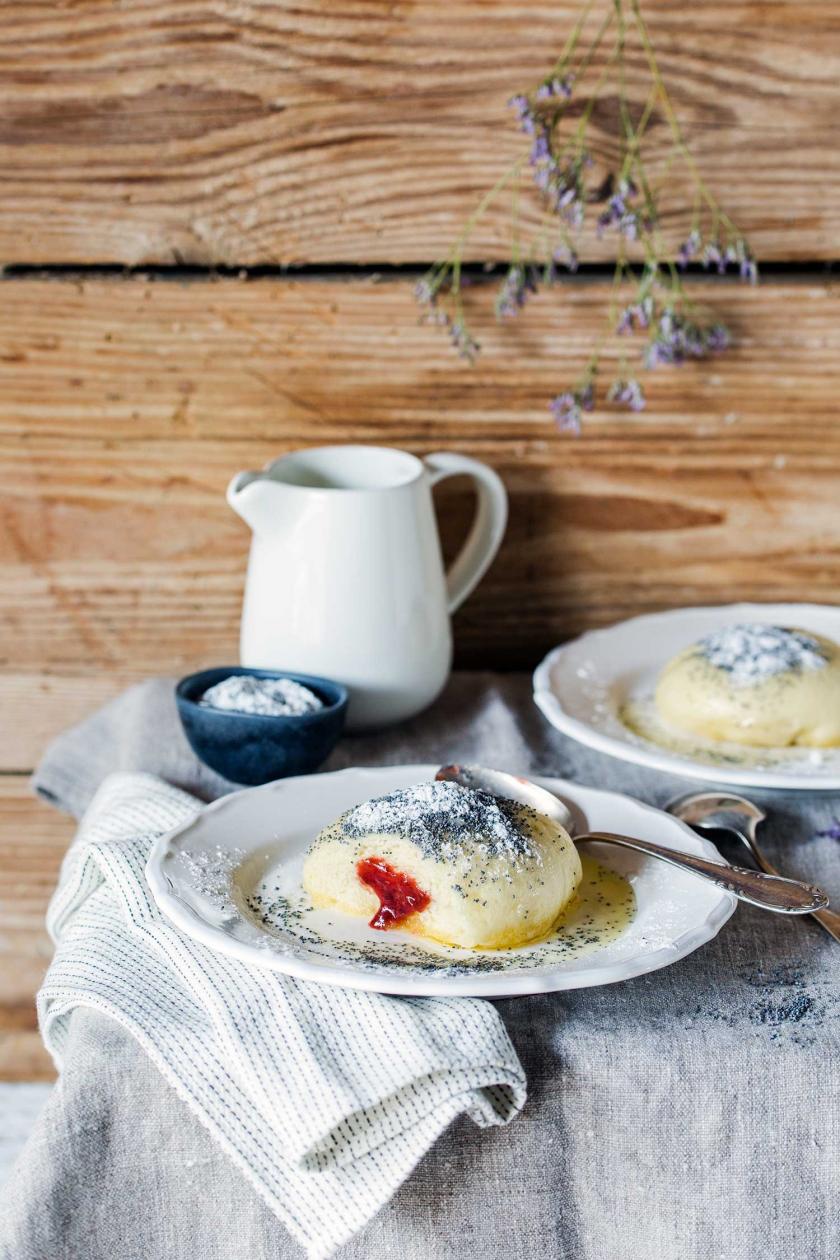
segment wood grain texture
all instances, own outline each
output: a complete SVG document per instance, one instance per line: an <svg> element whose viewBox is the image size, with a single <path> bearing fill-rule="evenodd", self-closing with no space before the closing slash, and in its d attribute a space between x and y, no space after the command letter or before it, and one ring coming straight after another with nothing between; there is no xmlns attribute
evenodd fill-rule
<svg viewBox="0 0 840 1260"><path fill-rule="evenodd" d="M495 327L483 289L471 297L485 353L473 369L451 356L435 328L418 324L407 282L223 281L180 284L135 279L91 282L6 281L0 306L0 656L6 725L0 765L28 769L46 738L133 678L234 659L248 533L223 500L229 476L296 446L347 439L391 443L422 453L442 447L483 457L501 472L512 498L509 535L490 573L456 619L457 660L467 665L532 666L550 644L587 627L653 608L742 598L836 600L840 549L836 494L840 444L835 405L840 387L838 292L831 284L712 288L741 336L738 348L714 361L649 376L650 409L637 417L611 409L592 414L578 440L556 434L545 401L577 373L603 314L606 289L602 284L570 284L552 298L534 303L513 329ZM467 524L470 501L454 491L441 500L441 522L450 551Z"/></svg>
<svg viewBox="0 0 840 1260"><path fill-rule="evenodd" d="M0 152L4 189L0 207L0 258L5 262L187 262L228 264L427 261L447 251L464 217L523 146L504 102L545 74L580 8L579 2L510 4L508 0L417 0L411 3L214 0L126 0L117 6L96 0L44 3L0 4ZM696 0L691 6L647 0L644 7L680 117L702 170L764 259L834 258L840 226L840 155L835 139L840 69L840 10L834 0ZM479 227L470 250L475 257L504 257L508 239L506 202ZM619 126L617 102L609 96L595 113L598 157L614 153ZM628 88L632 103L642 102L641 55L629 56ZM668 127L655 116L649 132L654 155L664 153ZM673 212L682 195L674 167L674 199L665 215L666 228L686 228ZM592 239L586 257L607 257L612 244Z"/></svg>
<svg viewBox="0 0 840 1260"><path fill-rule="evenodd" d="M26 776L0 775L0 966L0 1081L51 1080L55 1070L38 1034L34 998L53 949L43 924L46 907L56 883L60 864L73 830L73 823L31 796Z"/></svg>
<svg viewBox="0 0 840 1260"><path fill-rule="evenodd" d="M0 773L29 773L38 763L49 741L61 731L79 722L129 686L149 676L146 672L125 665L105 670L87 664L76 670L65 669L57 673L44 666L28 670L7 667L0 674L0 702L5 716L0 728Z"/></svg>

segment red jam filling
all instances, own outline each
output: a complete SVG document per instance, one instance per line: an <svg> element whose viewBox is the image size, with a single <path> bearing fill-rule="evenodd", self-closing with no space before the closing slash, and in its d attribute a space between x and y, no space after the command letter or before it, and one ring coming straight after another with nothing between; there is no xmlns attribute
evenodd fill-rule
<svg viewBox="0 0 840 1260"><path fill-rule="evenodd" d="M399 923L411 915L423 911L430 904L431 898L410 876L397 870L381 858L363 858L357 864L358 879L376 894L380 902L379 909L371 920L369 926L376 929L384 930Z"/></svg>

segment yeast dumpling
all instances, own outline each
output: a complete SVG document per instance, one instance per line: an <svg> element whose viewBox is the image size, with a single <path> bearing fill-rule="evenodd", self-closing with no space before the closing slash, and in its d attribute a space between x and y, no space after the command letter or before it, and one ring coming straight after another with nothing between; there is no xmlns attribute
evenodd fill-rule
<svg viewBox="0 0 840 1260"><path fill-rule="evenodd" d="M685 649L666 665L656 686L655 703L660 716L667 726L708 739L766 747L806 746L825 747L840 745L840 650L835 642L803 630L751 623L725 627Z"/></svg>
<svg viewBox="0 0 840 1260"><path fill-rule="evenodd" d="M457 947L495 949L515 947L542 937L551 929L581 882L581 863L569 834L549 818L521 804L447 782L424 782L368 801L347 811L317 836L304 863L303 884L316 907L331 907L368 920L374 928L394 926Z"/></svg>

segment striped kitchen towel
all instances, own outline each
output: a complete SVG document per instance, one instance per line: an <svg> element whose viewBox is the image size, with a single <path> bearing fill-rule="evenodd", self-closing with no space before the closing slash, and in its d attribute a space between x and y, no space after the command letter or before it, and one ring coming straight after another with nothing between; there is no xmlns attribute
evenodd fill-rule
<svg viewBox="0 0 840 1260"><path fill-rule="evenodd" d="M73 1009L83 1004L110 1015L134 1035L169 1082L313 1259L331 1255L383 1206L446 1127L463 1111L481 1126L505 1124L517 1114L525 1101L525 1080L518 1057L492 1004L472 999L398 998L309 984L232 960L190 940L161 916L149 892L143 871L154 837L193 816L201 806L195 798L148 774L120 773L107 778L91 803L67 856L47 920L57 950L37 1002L44 1040L59 1066Z"/></svg>

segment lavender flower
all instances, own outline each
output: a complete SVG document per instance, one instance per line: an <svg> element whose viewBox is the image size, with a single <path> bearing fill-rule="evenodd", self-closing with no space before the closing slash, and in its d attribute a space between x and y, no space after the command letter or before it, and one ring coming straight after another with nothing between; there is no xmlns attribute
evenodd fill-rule
<svg viewBox="0 0 840 1260"><path fill-rule="evenodd" d="M459 356L471 361L476 357L480 347L470 333L460 312L454 317L439 305L439 298L444 293L451 293L450 273L445 270L433 268L418 281L414 289L415 298L424 310L426 322L430 322L445 328L448 332L451 344Z"/></svg>
<svg viewBox="0 0 840 1260"><path fill-rule="evenodd" d="M753 284L757 283L758 279L758 267L756 261L752 258L741 260L740 267L740 274L741 278Z"/></svg>
<svg viewBox="0 0 840 1260"><path fill-rule="evenodd" d="M523 94L517 94L509 99L508 104L515 110L519 124L521 130L527 134L534 134L537 126L537 120L529 98Z"/></svg>
<svg viewBox="0 0 840 1260"><path fill-rule="evenodd" d="M644 410L646 403L645 394L639 381L634 378L616 380L610 388L607 396L610 401L614 401L624 405L634 412Z"/></svg>
<svg viewBox="0 0 840 1260"><path fill-rule="evenodd" d="M739 237L724 245L718 239L707 242L703 250L703 263L705 267L715 266L719 274L724 274L730 265L738 268L740 277L751 283L756 283L758 278L758 270L756 262L744 238Z"/></svg>
<svg viewBox="0 0 840 1260"><path fill-rule="evenodd" d="M544 163L548 165L551 161L551 154L549 137L547 131L544 129L537 134L532 147L529 159L531 166L537 166Z"/></svg>
<svg viewBox="0 0 840 1260"><path fill-rule="evenodd" d="M695 227L689 234L685 241L682 242L678 250L678 265L684 270L690 261L697 256L702 246L702 238L700 233Z"/></svg>
<svg viewBox="0 0 840 1260"><path fill-rule="evenodd" d="M684 271L693 258L699 257L705 268L715 267L721 276L731 266L737 267L742 280L747 280L754 285L758 279L758 267L743 237L738 237L724 245L717 237L704 243L697 228L693 228L683 242L676 253L676 260Z"/></svg>
<svg viewBox="0 0 840 1260"><path fill-rule="evenodd" d="M592 161L588 153L582 152L559 167L553 158L547 166L538 167L535 173L535 181L548 196L549 202L556 213L575 230L581 227L584 219L586 195L584 177L585 171Z"/></svg>
<svg viewBox="0 0 840 1260"><path fill-rule="evenodd" d="M565 266L569 272L574 273L578 270L579 260L577 253L569 246L563 245L557 247L553 253L553 260Z"/></svg>
<svg viewBox="0 0 840 1260"><path fill-rule="evenodd" d="M582 199L575 199L568 204L563 210L563 217L566 222L574 231L578 231L582 228L585 217L585 207Z"/></svg>
<svg viewBox="0 0 840 1260"><path fill-rule="evenodd" d="M627 240L637 240L642 230L648 230L652 225L649 219L643 220L637 209L633 208L629 204L637 194L637 189L631 180L621 179L616 190L609 198L606 208L599 217L597 223L597 232L600 237L606 230L614 226Z"/></svg>
<svg viewBox="0 0 840 1260"><path fill-rule="evenodd" d="M708 352L719 352L728 349L731 344L731 336L726 326L721 323L715 323L705 331L705 345Z"/></svg>
<svg viewBox="0 0 840 1260"><path fill-rule="evenodd" d="M423 307L430 308L434 306L437 300L437 289L427 277L424 277L415 284L414 295L417 302Z"/></svg>
<svg viewBox="0 0 840 1260"><path fill-rule="evenodd" d="M496 300L496 316L502 318L515 316L524 305L529 295L536 293L538 288L534 270L517 263L512 263L506 274Z"/></svg>
<svg viewBox="0 0 840 1260"><path fill-rule="evenodd" d="M589 380L573 391L567 391L555 397L550 404L550 410L560 431L579 435L581 426L582 413L593 409L595 400L593 382Z"/></svg>
<svg viewBox="0 0 840 1260"><path fill-rule="evenodd" d="M662 364L675 365L681 364L689 357L702 357L704 352L701 329L672 308L668 308L660 316L655 334L648 344L645 356L645 366L651 369Z"/></svg>
<svg viewBox="0 0 840 1260"><path fill-rule="evenodd" d="M579 263L578 257L574 250L565 246L560 246L555 249L543 268L542 281L544 287L551 287L557 281L558 264L564 266L568 272L573 273L577 271Z"/></svg>
<svg viewBox="0 0 840 1260"><path fill-rule="evenodd" d="M702 255L703 266L707 269L711 266L715 266L719 274L724 274L726 267L725 257L718 241L708 241L704 247Z"/></svg>
<svg viewBox="0 0 840 1260"><path fill-rule="evenodd" d="M758 267L746 241L742 238L738 238L732 250L733 255L732 261L738 266L741 279L753 284L757 283L758 277Z"/></svg>
<svg viewBox="0 0 840 1260"><path fill-rule="evenodd" d="M654 335L649 342L645 354L645 364L649 369L663 364L680 365L688 358L702 358L709 354L726 348L729 344L729 334L724 325L718 323L706 328L697 324L670 305L661 314Z"/></svg>
<svg viewBox="0 0 840 1260"><path fill-rule="evenodd" d="M540 84L535 93L537 99L541 101L561 99L568 100L572 94L572 81L568 78L560 79L555 77Z"/></svg>
<svg viewBox="0 0 840 1260"><path fill-rule="evenodd" d="M452 346L460 357L472 363L481 348L470 333L462 318L447 319L447 325Z"/></svg>
<svg viewBox="0 0 840 1260"><path fill-rule="evenodd" d="M450 291L451 281L451 273L448 268L433 266L417 282L414 287L414 296L419 305L425 309L426 317L430 322L441 324L447 323L447 318L444 312L439 309L439 299Z"/></svg>
<svg viewBox="0 0 840 1260"><path fill-rule="evenodd" d="M622 310L616 323L615 331L620 334L641 330L647 330L653 318L655 306L654 300L651 294L647 294L635 303L629 305Z"/></svg>
<svg viewBox="0 0 840 1260"><path fill-rule="evenodd" d="M433 324L451 331L452 320L447 311L440 306L438 300L441 294L449 291L449 284L448 277L441 273L436 273L434 269L415 284L414 295L416 300L422 309L421 322Z"/></svg>

